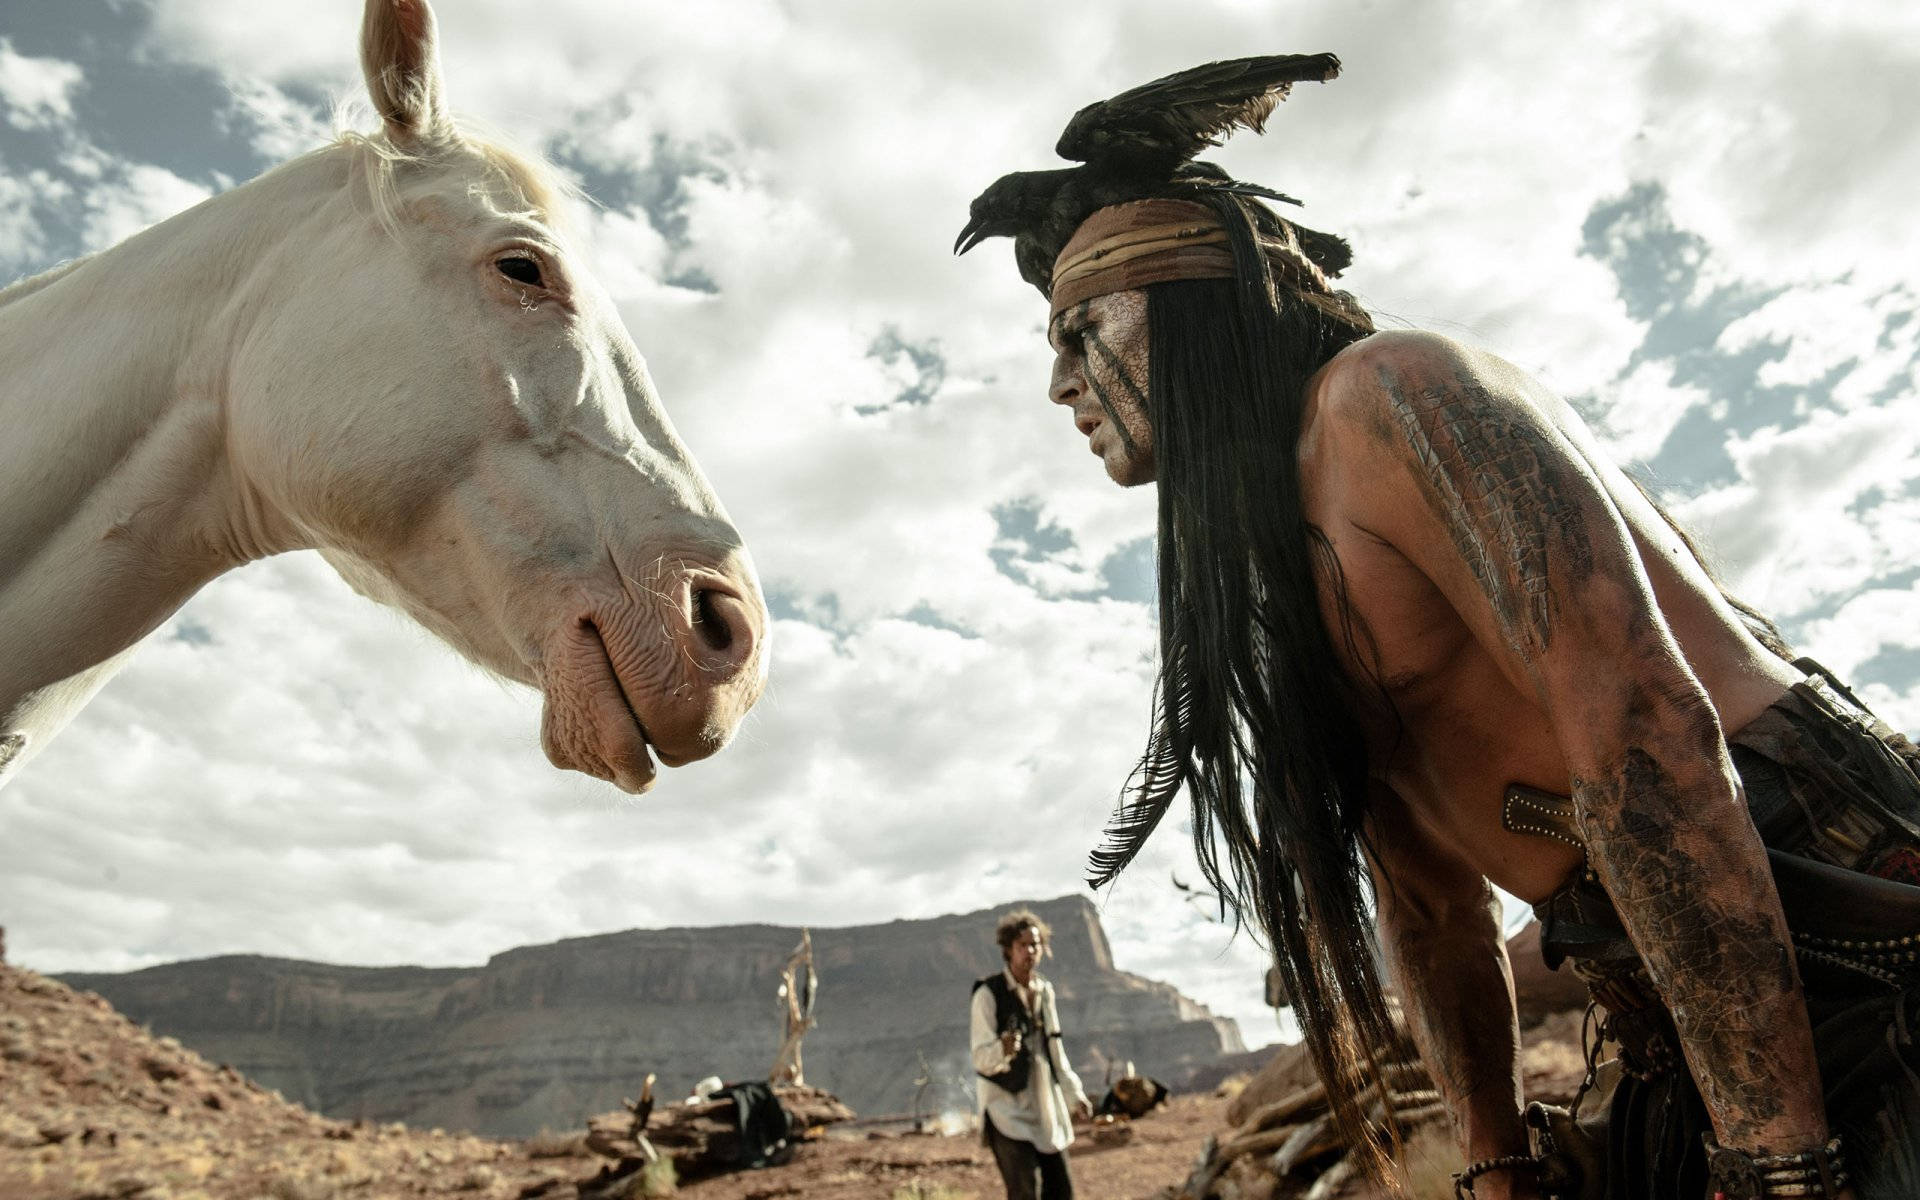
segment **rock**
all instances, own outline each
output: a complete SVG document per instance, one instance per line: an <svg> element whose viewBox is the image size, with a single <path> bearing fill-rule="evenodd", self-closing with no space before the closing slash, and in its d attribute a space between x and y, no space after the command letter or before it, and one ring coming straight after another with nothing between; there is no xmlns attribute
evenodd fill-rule
<svg viewBox="0 0 1920 1200"><path fill-rule="evenodd" d="M0 1149L29 1150L46 1144L46 1140L34 1124L18 1116L0 1111Z"/></svg>
<svg viewBox="0 0 1920 1200"><path fill-rule="evenodd" d="M477 968L352 968L251 957L209 959L120 975L75 975L70 980L109 997L120 1010L322 1112L520 1137L577 1125L581 1113L612 1109L650 1072L659 1073L661 1095L679 1095L709 1073L730 1080L765 1078L777 1048L774 990L797 929L758 925L710 929L639 930L509 950ZM865 1113L972 1107L973 1081L965 1050L969 985L1001 965L991 935L996 909L965 915L814 932L821 1024L806 1038L806 1076ZM1093 905L1076 896L1029 905L1053 926L1055 955L1042 966L1058 989L1067 1049L1090 1086L1104 1077L1109 1064L1133 1059L1143 1073L1173 1080L1240 1047L1238 1029L1167 985L1117 970ZM923 1055L937 1081L923 1093L915 1084Z"/></svg>
<svg viewBox="0 0 1920 1200"><path fill-rule="evenodd" d="M80 1131L74 1125L66 1123L52 1123L39 1126L38 1131L42 1144L62 1144L73 1138Z"/></svg>
<svg viewBox="0 0 1920 1200"><path fill-rule="evenodd" d="M150 1054L142 1059L141 1066L148 1076L157 1083L166 1083L182 1078L185 1072L178 1062Z"/></svg>
<svg viewBox="0 0 1920 1200"><path fill-rule="evenodd" d="M168 1190L160 1183L142 1175L127 1175L116 1177L106 1184L82 1190L74 1195L73 1200L164 1200Z"/></svg>
<svg viewBox="0 0 1920 1200"><path fill-rule="evenodd" d="M487 1165L479 1165L471 1168L461 1177L456 1190L464 1191L483 1190L491 1190L501 1182L501 1177L498 1171Z"/></svg>

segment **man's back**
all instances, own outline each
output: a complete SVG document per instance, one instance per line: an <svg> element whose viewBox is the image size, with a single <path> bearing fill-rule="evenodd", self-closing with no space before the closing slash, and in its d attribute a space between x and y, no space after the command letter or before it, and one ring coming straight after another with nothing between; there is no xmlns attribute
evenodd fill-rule
<svg viewBox="0 0 1920 1200"><path fill-rule="evenodd" d="M1363 659L1393 700L1393 714L1364 719L1381 793L1377 805L1401 805L1419 835L1444 846L1501 887L1531 901L1546 897L1581 862L1580 850L1502 829L1501 799L1510 783L1565 794L1570 772L1553 720L1584 706L1564 692L1576 685L1597 710L1634 690L1632 671L1666 634L1635 612L1631 592L1649 595L1680 653L1714 705L1724 732L1736 731L1778 697L1799 675L1756 641L1672 528L1602 452L1577 413L1511 365L1433 334L1374 334L1328 362L1309 385L1300 449L1303 505L1339 560L1355 635L1347 662ZM1418 562L1438 521L1471 580L1448 577ZM1532 669L1549 644L1582 665L1573 678ZM1348 644L1323 579L1323 606L1337 647ZM1473 522L1451 520L1454 510L1472 510Z"/></svg>

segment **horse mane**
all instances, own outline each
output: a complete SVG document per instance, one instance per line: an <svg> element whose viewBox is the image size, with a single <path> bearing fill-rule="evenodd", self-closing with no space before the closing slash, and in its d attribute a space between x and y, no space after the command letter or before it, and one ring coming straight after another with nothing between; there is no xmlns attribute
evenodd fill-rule
<svg viewBox="0 0 1920 1200"><path fill-rule="evenodd" d="M383 131L371 134L341 127L330 144L314 153L344 152L352 156L358 173L367 185L377 221L390 233L399 234L400 191L397 176L404 168L436 166L463 152L477 155L487 166L489 174L519 211L535 215L550 227L564 230L569 203L587 200L582 190L541 157L516 149L500 135L457 131L445 139L413 150L396 145ZM27 297L59 281L95 257L96 250L0 288L0 308ZM269 171L312 158L305 154Z"/></svg>
<svg viewBox="0 0 1920 1200"><path fill-rule="evenodd" d="M581 189L540 156L515 148L500 133L475 131L471 122L463 121L445 137L416 147L397 145L384 129L371 134L344 126L344 112L336 112L336 133L329 149L340 149L352 155L358 171L368 187L376 218L390 232L398 232L400 201L398 175L408 168L433 168L462 153L479 156L488 169L488 173L520 211L534 215L550 226L565 227L568 204L586 199Z"/></svg>
<svg viewBox="0 0 1920 1200"><path fill-rule="evenodd" d="M95 255L87 254L59 264L41 273L22 278L0 289L0 308L37 292L64 277L91 259Z"/></svg>

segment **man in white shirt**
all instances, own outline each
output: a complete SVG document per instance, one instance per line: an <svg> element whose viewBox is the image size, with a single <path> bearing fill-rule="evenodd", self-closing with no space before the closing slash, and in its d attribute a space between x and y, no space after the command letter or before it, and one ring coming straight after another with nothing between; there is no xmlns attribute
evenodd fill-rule
<svg viewBox="0 0 1920 1200"><path fill-rule="evenodd" d="M977 1073L983 1140L992 1150L1010 1200L1072 1200L1073 1186L1065 1150L1073 1139L1072 1113L1091 1116L1092 1106L1063 1049L1054 988L1034 970L1047 951L1050 927L1029 909L1017 909L1000 918L995 933L1007 967L974 983L971 1016L971 1056Z"/></svg>

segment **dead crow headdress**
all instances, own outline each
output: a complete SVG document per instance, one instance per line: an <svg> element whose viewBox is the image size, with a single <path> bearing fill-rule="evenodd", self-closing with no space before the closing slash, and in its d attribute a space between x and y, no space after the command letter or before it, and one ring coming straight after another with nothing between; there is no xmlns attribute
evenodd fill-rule
<svg viewBox="0 0 1920 1200"><path fill-rule="evenodd" d="M1362 844L1369 764L1356 713L1382 701L1373 681L1349 679L1321 613L1321 588L1346 612L1339 562L1301 507L1297 445L1307 380L1342 348L1373 330L1365 310L1328 282L1352 260L1346 241L1281 218L1262 201L1298 202L1193 158L1237 126L1258 130L1293 83L1338 75L1332 54L1253 57L1185 70L1079 111L1057 149L1080 166L1006 174L977 198L955 248L962 253L988 236L1012 236L1020 273L1060 310L1110 292L1141 288L1147 297L1149 376L1146 399L1157 477L1161 663L1151 735L1103 847L1092 856L1096 887L1113 879L1135 856L1182 791L1191 799L1195 848L1203 871L1225 904L1267 936L1349 1144L1378 1148L1361 1110L1364 1094L1381 1084L1375 1056L1393 1037L1373 952ZM1348 661L1370 661L1357 650L1354 629L1342 628Z"/></svg>

